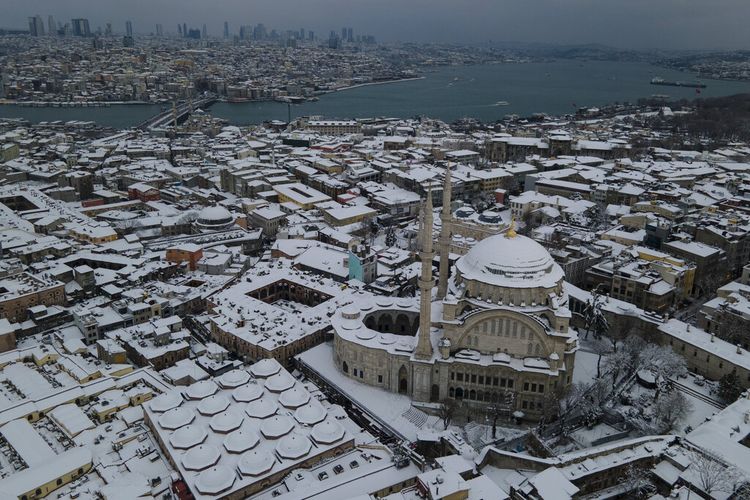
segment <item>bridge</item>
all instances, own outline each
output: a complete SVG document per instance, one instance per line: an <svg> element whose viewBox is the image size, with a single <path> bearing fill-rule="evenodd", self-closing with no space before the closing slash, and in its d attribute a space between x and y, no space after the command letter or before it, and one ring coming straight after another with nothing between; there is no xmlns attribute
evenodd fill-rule
<svg viewBox="0 0 750 500"><path fill-rule="evenodd" d="M214 96L209 96L193 102L182 102L174 109L169 109L162 112L137 125L137 128L141 130L153 130L163 128L176 119L178 123L183 122L193 110L208 107L218 99Z"/></svg>

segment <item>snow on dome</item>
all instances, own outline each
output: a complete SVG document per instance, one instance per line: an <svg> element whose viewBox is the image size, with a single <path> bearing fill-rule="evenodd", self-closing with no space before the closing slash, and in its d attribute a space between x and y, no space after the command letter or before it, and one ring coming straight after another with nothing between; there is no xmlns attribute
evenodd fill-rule
<svg viewBox="0 0 750 500"><path fill-rule="evenodd" d="M344 437L345 432L342 426L337 422L331 419L327 419L314 426L310 434L315 441L320 444L330 444L340 440Z"/></svg>
<svg viewBox="0 0 750 500"><path fill-rule="evenodd" d="M204 208L199 213L198 218L198 222L205 225L225 224L229 221L233 221L234 219L233 215L225 208L217 205Z"/></svg>
<svg viewBox="0 0 750 500"><path fill-rule="evenodd" d="M191 448L182 458L182 465L188 470L200 471L212 466L218 462L221 455L220 451L216 446L209 444L204 444Z"/></svg>
<svg viewBox="0 0 750 500"><path fill-rule="evenodd" d="M397 306L401 308L409 308L415 305L413 300L408 298L402 298L397 300Z"/></svg>
<svg viewBox="0 0 750 500"><path fill-rule="evenodd" d="M213 395L202 400L199 404L197 408L201 414L210 416L222 412L227 409L230 403L226 397L222 395Z"/></svg>
<svg viewBox="0 0 750 500"><path fill-rule="evenodd" d="M393 300L384 296L378 296L376 300L376 302L377 306L385 308L391 307L393 304Z"/></svg>
<svg viewBox="0 0 750 500"><path fill-rule="evenodd" d="M492 285L504 287L519 288L531 288L540 287L551 288L558 285L564 279L564 273L545 248L534 240L520 235L511 236L505 235L497 235L482 240L457 261L456 268L463 278L467 280L475 280Z"/></svg>
<svg viewBox="0 0 750 500"><path fill-rule="evenodd" d="M195 419L195 415L192 410L182 407L178 407L167 411L158 419L158 423L163 429L172 430L178 429L191 423Z"/></svg>
<svg viewBox="0 0 750 500"><path fill-rule="evenodd" d="M239 460L237 466L242 475L257 476L261 475L271 470L277 462L272 455L266 450L253 450L243 453Z"/></svg>
<svg viewBox="0 0 750 500"><path fill-rule="evenodd" d="M313 425L325 419L327 412L317 400L311 400L309 403L297 408L294 414L294 418L301 424L308 425Z"/></svg>
<svg viewBox="0 0 750 500"><path fill-rule="evenodd" d="M202 425L188 425L176 430L170 437L169 440L173 447L179 449L188 449L204 442L207 437L207 431Z"/></svg>
<svg viewBox="0 0 750 500"><path fill-rule="evenodd" d="M273 392L280 392L284 391L293 387L295 383L295 379L286 371L282 371L268 378L265 383L265 387L269 390Z"/></svg>
<svg viewBox="0 0 750 500"><path fill-rule="evenodd" d="M268 438L275 439L287 434L294 428L294 424L291 418L283 415L277 415L265 420L261 425L260 430L263 435Z"/></svg>
<svg viewBox="0 0 750 500"><path fill-rule="evenodd" d="M310 399L310 395L307 390L306 390L298 385L291 389L284 391L279 398L279 403L288 408L297 408L307 403Z"/></svg>
<svg viewBox="0 0 750 500"><path fill-rule="evenodd" d="M305 436L297 432L293 432L280 439L276 447L276 451L282 458L293 459L298 459L307 454L310 450L312 445L309 439Z"/></svg>
<svg viewBox="0 0 750 500"><path fill-rule="evenodd" d="M250 370L253 375L257 377L264 378L268 377L277 373L282 369L281 365L275 359L271 358L266 358L260 360L251 366Z"/></svg>
<svg viewBox="0 0 750 500"><path fill-rule="evenodd" d="M242 415L236 412L230 410L214 415L211 419L209 425L214 432L221 433L228 433L240 427L244 419Z"/></svg>
<svg viewBox="0 0 750 500"><path fill-rule="evenodd" d="M216 393L218 389L217 385L213 381L209 380L203 380L195 383L187 387L185 391L185 395L190 399L194 400L198 400L203 399Z"/></svg>
<svg viewBox="0 0 750 500"><path fill-rule="evenodd" d="M262 399L248 403L245 408L246 414L251 417L263 419L275 414L278 410L278 406L277 403L269 398L262 398Z"/></svg>
<svg viewBox="0 0 750 500"><path fill-rule="evenodd" d="M231 453L242 453L255 447L259 443L260 439L256 433L245 429L240 429L227 435L223 442L223 445L226 450Z"/></svg>
<svg viewBox="0 0 750 500"><path fill-rule="evenodd" d="M261 386L256 383L249 383L242 386L238 387L232 392L232 396L236 401L241 402L248 402L253 401L260 398L263 394L263 390Z"/></svg>
<svg viewBox="0 0 750 500"><path fill-rule="evenodd" d="M221 386L226 389L238 387L248 382L251 376L244 370L234 370L227 372L220 377L219 377L218 381Z"/></svg>
<svg viewBox="0 0 750 500"><path fill-rule="evenodd" d="M375 331L368 328L364 328L360 327L355 334L356 337L362 340L372 340L379 333Z"/></svg>
<svg viewBox="0 0 750 500"><path fill-rule="evenodd" d="M182 404L183 400L179 393L175 391L169 392L160 395L149 402L149 407L153 412L162 413L179 406Z"/></svg>
<svg viewBox="0 0 750 500"><path fill-rule="evenodd" d="M235 472L230 468L223 466L216 466L200 473L194 484L199 492L204 495L217 495L233 486L236 478Z"/></svg>
<svg viewBox="0 0 750 500"><path fill-rule="evenodd" d="M351 319L357 319L360 315L360 310L357 306L353 304L349 304L342 309L341 313L344 318Z"/></svg>
<svg viewBox="0 0 750 500"><path fill-rule="evenodd" d="M396 338L393 334L383 333L378 336L378 342L381 344L386 345L390 345L395 343L396 342Z"/></svg>

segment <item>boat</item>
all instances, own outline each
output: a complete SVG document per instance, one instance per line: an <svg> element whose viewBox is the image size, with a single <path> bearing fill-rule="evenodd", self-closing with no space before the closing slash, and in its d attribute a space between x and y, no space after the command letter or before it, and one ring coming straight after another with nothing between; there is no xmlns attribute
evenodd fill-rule
<svg viewBox="0 0 750 500"><path fill-rule="evenodd" d="M706 84L699 82L668 81L660 77L655 77L651 79L650 84L655 85L671 86L691 88L706 88Z"/></svg>
<svg viewBox="0 0 750 500"><path fill-rule="evenodd" d="M509 102L507 101L498 101L493 105L496 106L508 106L509 104Z"/></svg>

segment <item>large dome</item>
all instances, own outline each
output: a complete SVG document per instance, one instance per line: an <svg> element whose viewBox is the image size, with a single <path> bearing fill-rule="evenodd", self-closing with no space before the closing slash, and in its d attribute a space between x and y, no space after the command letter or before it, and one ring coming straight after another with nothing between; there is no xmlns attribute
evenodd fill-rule
<svg viewBox="0 0 750 500"><path fill-rule="evenodd" d="M234 216L226 208L219 206L212 206L202 209L199 213L197 223L198 226L205 229L215 229L224 228L230 226L234 223Z"/></svg>
<svg viewBox="0 0 750 500"><path fill-rule="evenodd" d="M531 239L520 235L511 235L503 234L487 238L478 243L464 256L457 261L456 267L463 280L471 280L501 287L518 288L552 288L557 286L564 277L563 271L543 246Z"/></svg>

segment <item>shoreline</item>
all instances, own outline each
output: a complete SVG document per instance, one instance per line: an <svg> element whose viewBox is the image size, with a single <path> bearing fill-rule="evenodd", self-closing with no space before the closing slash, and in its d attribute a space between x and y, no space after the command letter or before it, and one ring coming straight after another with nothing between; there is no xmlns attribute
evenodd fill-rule
<svg viewBox="0 0 750 500"><path fill-rule="evenodd" d="M347 86L336 89L325 91L322 95L344 91L363 87L381 85L403 82L421 80L426 78L426 76L419 76L417 77L411 77L391 80L387 80L374 82L369 82Z"/></svg>
<svg viewBox="0 0 750 500"><path fill-rule="evenodd" d="M21 101L6 99L0 99L0 106L15 106L21 108L63 108L67 109L84 108L96 108L116 106L143 106L148 105L161 106L166 104L153 102L139 101Z"/></svg>

